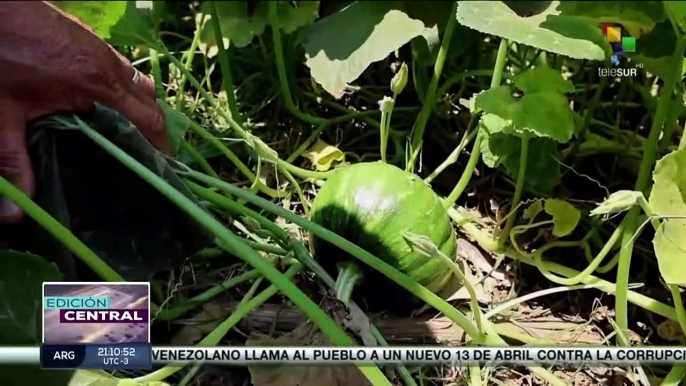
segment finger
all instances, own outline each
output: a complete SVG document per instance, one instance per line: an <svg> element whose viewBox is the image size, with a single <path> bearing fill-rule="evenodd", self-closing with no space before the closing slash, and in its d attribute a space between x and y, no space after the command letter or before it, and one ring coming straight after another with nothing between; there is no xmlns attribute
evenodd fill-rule
<svg viewBox="0 0 686 386"><path fill-rule="evenodd" d="M140 72L132 65L130 61L114 48L110 46L111 49L119 59L122 64L121 68L123 85L137 97L144 100L148 99L157 100L157 92L154 83L150 77L146 76Z"/></svg>
<svg viewBox="0 0 686 386"><path fill-rule="evenodd" d="M126 93L121 97L106 104L118 111L133 123L144 136L158 149L168 154L171 154L171 147L167 135L165 117L161 107L153 100L148 99L147 101L141 100L130 93Z"/></svg>
<svg viewBox="0 0 686 386"><path fill-rule="evenodd" d="M28 195L33 196L35 187L32 168L26 145L25 130L25 121L23 116L19 113L19 109L12 108L11 104L4 104L3 108L0 112L0 175ZM0 223L13 222L19 221L23 217L23 213L19 207L7 197L0 197Z"/></svg>
<svg viewBox="0 0 686 386"><path fill-rule="evenodd" d="M133 93L140 98L145 99L157 100L157 94L154 82L150 77L143 74L131 66L133 75L130 88Z"/></svg>

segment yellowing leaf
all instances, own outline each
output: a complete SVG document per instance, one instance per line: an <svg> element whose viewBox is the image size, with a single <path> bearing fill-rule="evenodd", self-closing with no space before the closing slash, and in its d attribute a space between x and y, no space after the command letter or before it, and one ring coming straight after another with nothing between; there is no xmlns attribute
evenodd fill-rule
<svg viewBox="0 0 686 386"><path fill-rule="evenodd" d="M613 193L589 213L593 216L597 215L619 213L631 209L643 196L641 192L626 190L622 190Z"/></svg>
<svg viewBox="0 0 686 386"><path fill-rule="evenodd" d="M548 199L545 203L545 211L553 217L553 235L560 237L566 236L572 232L580 220L581 214L574 206L564 200L554 199Z"/></svg>
<svg viewBox="0 0 686 386"><path fill-rule="evenodd" d="M318 171L326 171L330 169L333 161L342 162L345 160L345 154L336 147L328 144L321 140L317 140L303 156L309 160Z"/></svg>

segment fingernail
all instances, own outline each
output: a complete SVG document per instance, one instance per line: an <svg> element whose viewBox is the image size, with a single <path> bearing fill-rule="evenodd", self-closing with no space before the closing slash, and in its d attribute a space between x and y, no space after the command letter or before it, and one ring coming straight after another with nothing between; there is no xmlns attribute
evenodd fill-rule
<svg viewBox="0 0 686 386"><path fill-rule="evenodd" d="M13 201L6 197L0 197L0 218L12 218L16 217L20 214L21 210Z"/></svg>

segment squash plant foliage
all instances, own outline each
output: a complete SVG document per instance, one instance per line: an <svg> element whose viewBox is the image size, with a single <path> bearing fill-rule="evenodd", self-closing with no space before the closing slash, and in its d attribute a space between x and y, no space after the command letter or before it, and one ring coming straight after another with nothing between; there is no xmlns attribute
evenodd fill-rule
<svg viewBox="0 0 686 386"><path fill-rule="evenodd" d="M315 260L277 224L245 206L186 181L191 191L227 213L252 218L245 221L309 268L355 310L353 283L359 282L362 296L392 288L394 298L412 303L416 297L446 315L478 344L506 344L484 320L474 296L470 316L436 296L456 268L447 262L422 255L403 239L404 231L424 237L427 249L454 259L456 252L454 225L488 251L533 265L551 282L563 285L597 282L596 275L617 267L614 283L606 282L601 289L616 296L616 326L621 332L629 329L628 302L671 319L684 316L678 285L686 284L686 142L679 124L685 118L683 77L686 42L686 3L669 1L488 1L424 1L284 2L205 2L194 12L196 27L189 52L180 61L166 45L159 27L170 21L169 3L148 1L59 1L54 4L91 26L96 34L117 47L141 46L149 49L152 72L161 91L160 60L168 61L175 74L192 85L215 120L231 127L224 135L238 139L250 149L250 157L240 157L206 129L165 104L173 143L189 155L198 155L186 139L200 137L231 162L250 183L251 193L217 179L219 175L201 157L190 158L211 177L169 160L181 178L194 179L296 224L311 233ZM251 132L235 95L230 52L270 39L282 103L294 119L316 127L319 133L340 122L371 117L379 132L381 161L331 169L328 161L312 170L295 164L302 152L286 159ZM336 345L354 345L354 341L289 279L184 193L149 173L147 168L76 118L70 123L159 191L216 238L217 243L257 269L273 286L268 291L285 293ZM649 131L634 133L598 120L605 93L615 80L603 78L580 84L584 72L609 65L612 52L600 25L610 22L638 40L638 52L625 54L620 66L641 69L642 76L657 77L655 92L644 84L622 80L622 85L638 92L648 112ZM35 341L37 298L28 298L39 281L59 279L60 273L39 257L3 251L1 292L0 327L6 328L0 345L25 344ZM633 188L618 189L593 208L562 196L563 174L576 172L570 164L578 157L608 153L628 155ZM436 113L441 105L456 109L449 96L452 85L470 78L487 76L491 81L459 101L472 117L459 146L435 171L420 170L425 133L440 129ZM474 221L459 204L479 165L502 171L515 188L501 222ZM654 229L653 246L660 272L675 298L674 308L628 291L633 245L646 226ZM343 98L374 64L398 56L406 62L399 70L409 79L395 79L379 101L379 111L354 111L342 105ZM198 49L221 69L226 105L206 90L202 76L192 73L189 58ZM596 254L580 228L587 211L594 225L606 226L597 216L622 216L619 225ZM120 277L87 248L41 213L37 214L52 234L72 247L85 262L97 260L104 280ZM401 109L399 95L407 85L422 104L409 131L393 130ZM465 169L445 199L434 192L430 184L464 153ZM579 248L589 263L581 272L547 260L544 255L554 248ZM317 117L304 109L304 83L311 84L315 97L347 113L333 118ZM310 222L253 193L273 199L299 197ZM477 68L464 68L451 76L446 65L467 53L486 58ZM289 185L273 187L261 178L264 163L269 161ZM530 230L541 231L549 240L534 249L521 244L518 236ZM359 367L359 371L375 386L391 384L377 367ZM161 381L179 369L166 368L130 382ZM301 183L322 184L310 210ZM545 369L532 366L531 371L552 385L565 384ZM216 343L238 320L229 319L209 335ZM0 179L0 194L24 200L4 179ZM339 149L317 142L338 160L345 160ZM296 82L301 69L310 74L312 82ZM617 248L617 256L600 269L607 254ZM407 385L415 383L402 367L398 370ZM16 326L24 328L24 335L11 333ZM390 139L394 156L386 159ZM12 375L3 368L0 381ZM485 46L492 55L477 55ZM307 159L319 159L314 149ZM7 274L20 271L32 277ZM618 343L628 344L622 333ZM331 279L340 271L338 283Z"/></svg>

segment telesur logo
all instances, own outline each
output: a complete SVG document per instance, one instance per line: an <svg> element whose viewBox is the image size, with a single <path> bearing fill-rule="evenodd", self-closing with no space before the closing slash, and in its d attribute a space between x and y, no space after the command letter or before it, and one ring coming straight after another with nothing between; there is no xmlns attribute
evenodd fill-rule
<svg viewBox="0 0 686 386"><path fill-rule="evenodd" d="M602 28L603 34L613 50L613 54L611 57L611 62L614 68L599 68L598 71L599 76L606 77L637 76L637 69L643 67L642 63L636 64L635 68L619 68L620 62L619 58L626 53L631 53L636 51L636 41L635 37L629 36L622 36L622 32L621 27L608 24L604 24Z"/></svg>

